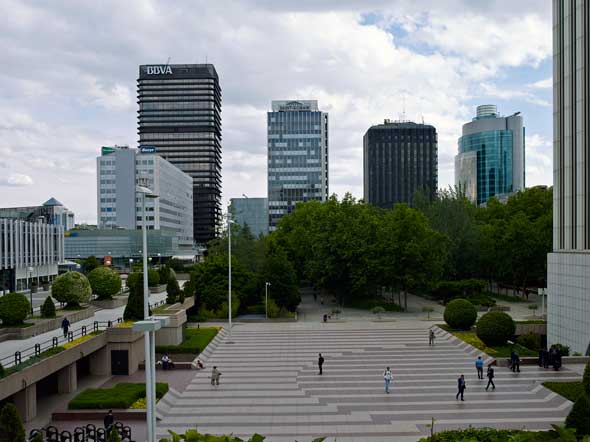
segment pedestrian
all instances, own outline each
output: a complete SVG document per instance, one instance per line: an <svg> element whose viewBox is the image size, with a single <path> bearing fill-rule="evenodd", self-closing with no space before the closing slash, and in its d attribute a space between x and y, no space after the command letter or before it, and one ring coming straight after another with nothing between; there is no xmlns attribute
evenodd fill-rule
<svg viewBox="0 0 590 442"><path fill-rule="evenodd" d="M558 371L561 367L562 363L562 359L561 352L559 349L556 349L554 354L553 361L553 367L555 371Z"/></svg>
<svg viewBox="0 0 590 442"><path fill-rule="evenodd" d="M553 364L553 360L555 356L555 350L556 349L552 348L548 351L546 351L546 355L544 363L544 368L549 368L549 366Z"/></svg>
<svg viewBox="0 0 590 442"><path fill-rule="evenodd" d="M319 354L318 363L319 371L319 375L321 375L323 374L323 370L324 358L320 352Z"/></svg>
<svg viewBox="0 0 590 442"><path fill-rule="evenodd" d="M433 346L436 337L433 330L431 329L429 332L429 346Z"/></svg>
<svg viewBox="0 0 590 442"><path fill-rule="evenodd" d="M520 372L520 359L518 354L513 350L511 353L511 368L513 372Z"/></svg>
<svg viewBox="0 0 590 442"><path fill-rule="evenodd" d="M539 350L538 355L538 366L540 367L544 367L545 363L546 353L545 349L541 347Z"/></svg>
<svg viewBox="0 0 590 442"><path fill-rule="evenodd" d="M389 394L389 390L390 384L392 380L392 373L390 369L390 367L387 367L383 374L385 383L385 393Z"/></svg>
<svg viewBox="0 0 590 442"><path fill-rule="evenodd" d="M458 391L456 395L456 399L458 400L460 395L462 401L464 401L464 392L466 388L466 384L465 379L463 374L460 376L457 381Z"/></svg>
<svg viewBox="0 0 590 442"><path fill-rule="evenodd" d="M475 362L475 366L477 371L478 379L484 379L483 372L483 368L484 364L481 356L478 356L477 360Z"/></svg>
<svg viewBox="0 0 590 442"><path fill-rule="evenodd" d="M215 365L212 370L211 379L211 385L218 386L219 386L219 381L221 374L221 373L217 368Z"/></svg>
<svg viewBox="0 0 590 442"><path fill-rule="evenodd" d="M493 381L494 375L494 370L491 364L488 366L487 373L488 383L486 387L486 392L490 386L491 385L494 391L495 389L495 385Z"/></svg>
<svg viewBox="0 0 590 442"><path fill-rule="evenodd" d="M105 416L103 421L106 432L106 434L109 434L112 427L114 423L114 417L112 413L112 410L109 410L107 414Z"/></svg>
<svg viewBox="0 0 590 442"><path fill-rule="evenodd" d="M67 317L64 317L61 324L61 329L62 327L64 339L66 339L68 334L69 326L70 328L70 323Z"/></svg>

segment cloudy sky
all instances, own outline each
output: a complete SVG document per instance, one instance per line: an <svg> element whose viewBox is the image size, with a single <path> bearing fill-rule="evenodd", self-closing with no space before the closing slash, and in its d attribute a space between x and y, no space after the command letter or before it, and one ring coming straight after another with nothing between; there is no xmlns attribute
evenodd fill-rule
<svg viewBox="0 0 590 442"><path fill-rule="evenodd" d="M266 157L265 114L273 99L317 99L330 118L330 192L341 196L348 191L362 197L362 137L368 127L387 118L399 119L405 106L406 118L435 125L439 134L439 186L444 187L454 183L453 161L462 124L473 118L476 104L495 103L503 114L522 111L526 127L526 185L552 184L551 125L551 0L418 0L317 0L65 1L0 0L0 52L3 58L0 73L0 206L39 204L53 195L77 213L77 221L96 223L95 159L102 145L125 144L136 147L136 82L139 64L180 63L212 62L219 73L223 95L223 198L266 195Z"/></svg>

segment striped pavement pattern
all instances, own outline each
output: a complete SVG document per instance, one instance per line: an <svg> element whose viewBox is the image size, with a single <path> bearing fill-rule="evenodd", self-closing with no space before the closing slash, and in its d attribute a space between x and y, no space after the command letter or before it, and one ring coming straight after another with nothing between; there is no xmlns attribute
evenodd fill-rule
<svg viewBox="0 0 590 442"><path fill-rule="evenodd" d="M158 435L164 438L168 428L178 433L194 427L203 433L231 434L246 438L256 432L266 436L268 442L307 441L320 436L344 442L415 441L430 432L429 424L434 417L436 431L472 426L477 427L544 429L563 422L572 403L540 385L547 380L578 380L580 375L564 369L558 372L525 365L518 375L504 368L496 368L496 390L484 391L486 380L478 380L474 366L478 351L438 329L435 346L429 348L427 325L418 321L402 321L388 323L369 322L337 323L323 325L308 323L284 324L238 324L233 330L231 341L226 333L208 357L206 370L197 372L185 391L167 398L159 412ZM457 376L465 374L467 386L464 403L455 399ZM385 394L382 372L387 365L391 367L394 378L390 394ZM211 387L209 375L214 364L222 373L220 387ZM325 356L324 375L318 375L317 360L319 351Z"/></svg>

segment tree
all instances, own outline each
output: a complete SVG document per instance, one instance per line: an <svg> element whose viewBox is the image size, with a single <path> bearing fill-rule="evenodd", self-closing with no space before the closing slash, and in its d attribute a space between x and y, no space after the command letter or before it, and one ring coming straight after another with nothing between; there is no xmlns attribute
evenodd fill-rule
<svg viewBox="0 0 590 442"><path fill-rule="evenodd" d="M165 285L167 285L170 277L173 276L176 278L176 273L170 266L166 265L161 267L160 267L158 271L159 275L159 283Z"/></svg>
<svg viewBox="0 0 590 442"><path fill-rule="evenodd" d="M8 403L6 403L0 412L0 442L25 442L25 431L22 422L15 405Z"/></svg>
<svg viewBox="0 0 590 442"><path fill-rule="evenodd" d="M576 401L566 419L565 423L566 427L576 429L576 436L579 438L586 435L590 435L590 398L584 391Z"/></svg>
<svg viewBox="0 0 590 442"><path fill-rule="evenodd" d="M123 317L126 320L144 320L144 304L143 281L143 274L139 272L135 272L128 275L127 284L129 288L129 295L128 300Z"/></svg>
<svg viewBox="0 0 590 442"><path fill-rule="evenodd" d="M55 305L51 296L47 296L42 306L41 307L41 316L44 318L54 318L56 315L56 310Z"/></svg>
<svg viewBox="0 0 590 442"><path fill-rule="evenodd" d="M590 396L590 360L586 365L583 376L583 387L586 393L586 394Z"/></svg>
<svg viewBox="0 0 590 442"><path fill-rule="evenodd" d="M90 256L84 260L83 267L86 274L90 273L92 271L96 268L101 266L102 265L99 259L98 259L94 256Z"/></svg>
<svg viewBox="0 0 590 442"><path fill-rule="evenodd" d="M9 293L0 297L0 319L2 320L2 324L6 326L12 326L21 325L31 311L31 305L25 296L20 293Z"/></svg>
<svg viewBox="0 0 590 442"><path fill-rule="evenodd" d="M114 270L109 267L103 266L96 268L89 273L87 277L93 292L98 296L98 299L111 299L113 295L115 295L120 292L122 283L119 274Z"/></svg>
<svg viewBox="0 0 590 442"><path fill-rule="evenodd" d="M57 301L66 303L71 307L79 306L80 303L87 302L90 300L92 291L88 279L81 273L73 271L69 271L57 277L52 286L52 297L56 299Z"/></svg>
<svg viewBox="0 0 590 442"><path fill-rule="evenodd" d="M273 250L265 260L262 270L262 279L266 282L270 282L269 297L274 299L279 308L283 307L293 312L299 304L301 300L299 292L299 282L296 273L285 252L281 249L273 246Z"/></svg>
<svg viewBox="0 0 590 442"><path fill-rule="evenodd" d="M167 288L166 286L167 293L166 304L173 304L179 301L179 297L181 291L176 277L171 277L168 279Z"/></svg>

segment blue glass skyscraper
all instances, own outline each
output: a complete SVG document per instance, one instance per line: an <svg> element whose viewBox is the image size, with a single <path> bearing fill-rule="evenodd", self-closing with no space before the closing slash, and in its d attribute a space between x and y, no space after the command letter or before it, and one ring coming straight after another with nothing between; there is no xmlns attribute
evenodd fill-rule
<svg viewBox="0 0 590 442"><path fill-rule="evenodd" d="M495 105L483 105L477 107L477 116L470 122L464 125L462 135L458 143L459 152L455 159L455 184L463 190L468 198L478 205L485 203L494 195L499 198L525 188L524 157L524 135L523 118L519 113L506 117L499 116Z"/></svg>

